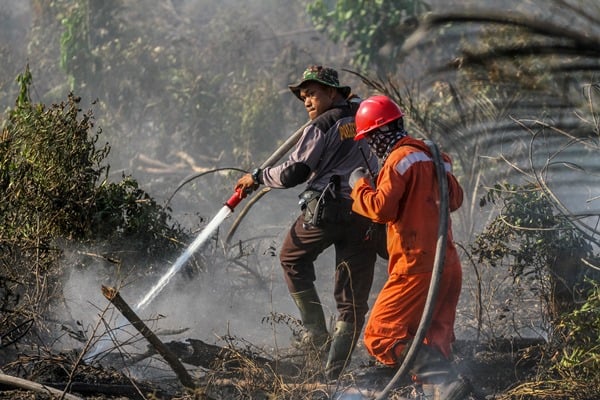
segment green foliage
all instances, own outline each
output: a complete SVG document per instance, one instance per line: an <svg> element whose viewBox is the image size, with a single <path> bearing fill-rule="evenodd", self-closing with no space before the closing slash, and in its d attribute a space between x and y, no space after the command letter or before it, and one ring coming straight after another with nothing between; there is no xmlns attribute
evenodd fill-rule
<svg viewBox="0 0 600 400"><path fill-rule="evenodd" d="M99 61L93 53L90 44L89 21L90 15L89 4L89 0L77 0L68 5L68 11L61 20L64 30L60 38L60 66L62 70L66 72L70 86L70 90L82 90L86 82L86 77L95 73L95 66ZM104 2L105 7L109 5Z"/></svg>
<svg viewBox="0 0 600 400"><path fill-rule="evenodd" d="M99 164L109 152L108 145L96 149L99 131L90 138L87 133L93 126L93 116L88 112L78 119L80 99L70 94L67 101L47 109L42 104L34 104L29 101L29 86L32 80L29 68L17 78L20 90L15 109L11 111L0 142L0 185L3 189L0 204L0 237L83 237L89 230L88 208L93 204L96 183L107 170Z"/></svg>
<svg viewBox="0 0 600 400"><path fill-rule="evenodd" d="M580 260L584 258L589 259L592 255L591 247L580 231L574 228L567 216L555 212L550 200L541 188L532 184L518 186L504 183L495 185L480 201L481 207L491 203L499 205L499 213L470 246L474 259L479 263L493 267L501 266L507 268L515 284L527 282L531 285L530 290L540 298L551 321L555 321L562 313L571 311L588 272Z"/></svg>
<svg viewBox="0 0 600 400"><path fill-rule="evenodd" d="M234 148L234 154L243 167L249 168L260 164L260 161L265 159L275 150L276 146L273 140L273 134L263 134L273 131L273 111L279 107L276 94L278 90L271 81L266 79L258 84L261 84L253 90L248 91L240 95L242 111L242 117L240 124L239 132L236 133L235 140L237 144ZM261 101L252 101L257 96L264 100Z"/></svg>
<svg viewBox="0 0 600 400"><path fill-rule="evenodd" d="M564 339L560 344L560 354L557 361L554 365L554 370L564 378L572 378L591 383L596 381L596 387L600 387L600 337L598 333L600 329L600 283L591 281L592 288L585 302L581 307L566 315L559 327L564 334Z"/></svg>
<svg viewBox="0 0 600 400"><path fill-rule="evenodd" d="M23 74L19 74L16 79L16 80L19 85L19 94L16 103L17 107L26 107L30 103L29 88L32 82L32 75L27 65L26 70Z"/></svg>
<svg viewBox="0 0 600 400"><path fill-rule="evenodd" d="M562 334L558 339L548 345L546 349L549 357L542 361L539 375L531 381L526 382L511 391L509 398L536 399L553 399L557 398L579 400L597 399L600 395L600 338L598 334L600 330L600 287L597 281L589 281L591 287L586 301L579 307L564 315L557 327L557 331Z"/></svg>
<svg viewBox="0 0 600 400"><path fill-rule="evenodd" d="M540 188L533 185L518 186L505 183L496 185L479 201L482 207L490 203L501 204L499 215L488 225L483 233L477 237L472 247L473 254L478 256L478 261L486 263L494 267L506 261L513 277L517 278L523 275L535 274L552 265L553 261L563 253L586 247L586 243L580 234L572 227L567 218L560 215L555 215L552 204L546 195Z"/></svg>
<svg viewBox="0 0 600 400"><path fill-rule="evenodd" d="M0 237L34 237L46 239L59 238L83 240L100 239L104 240L119 237L142 239L144 248L164 248L183 236L178 228L170 224L169 210L162 207L140 188L134 179L123 176L122 182L110 183L106 181L109 167L102 165L110 150L108 144L97 147L101 129L90 136L89 131L94 127L92 111L80 115L79 99L71 94L67 101L47 109L41 104L32 104L29 99L29 85L33 82L28 68L17 80L21 86L15 109L11 111L0 141L0 185L3 189L0 205Z"/></svg>
<svg viewBox="0 0 600 400"><path fill-rule="evenodd" d="M172 224L169 209L164 209L147 193L139 187L138 182L130 177L124 175L122 181L115 183L104 182L96 191L94 206L91 219L92 235L95 239L110 239L114 241L115 237L127 238L127 245L132 249L151 254L179 249L185 237L177 224Z"/></svg>
<svg viewBox="0 0 600 400"><path fill-rule="evenodd" d="M92 111L81 114L80 99L70 93L68 100L47 108L42 104L33 104L30 99L31 74L28 68L17 78L20 88L14 109L10 110L0 138L0 277L0 326L17 330L24 320L33 321L60 295L61 277L78 264L61 265L64 247L84 247L88 245L103 245L116 253L128 249L127 267L133 269L140 260L144 262L144 275L152 266L151 262L161 262L172 255L188 237L186 232L170 222L169 211L156 203L132 178L124 176L121 182L107 183L108 166L102 165L110 151L108 144L98 146L101 130L91 133L94 126ZM110 256L114 261L118 256Z"/></svg>
<svg viewBox="0 0 600 400"><path fill-rule="evenodd" d="M406 39L416 28L418 16L429 10L428 4L421 0L315 0L308 4L307 9L317 29L326 32L333 41L342 42L356 49L356 55L353 61L354 65L365 70L375 65L385 70L385 66L394 72L402 45Z"/></svg>
<svg viewBox="0 0 600 400"><path fill-rule="evenodd" d="M275 41L267 27L247 17L246 10L235 7L216 7L203 1L191 8L191 15L174 15L172 2L159 2L151 7L137 7L121 0L114 0L101 2L53 0L46 8L54 12L60 21L61 39L60 45L61 65L72 81L74 90L91 99L99 99L98 105L103 113L103 126L113 147L119 149L118 156L128 163L142 151L146 157L171 162L182 150L193 160L198 152L205 156L223 154L227 159L221 162L237 162L239 157L251 157L257 149L240 147L240 126L263 125L260 135L264 138L280 134L278 125L250 120L264 117L264 113L254 113L257 103L267 102L275 108L282 108L277 91L272 91L273 78L265 82L265 76L279 61L276 50L270 48ZM256 101L257 93L264 93L268 98ZM246 93L252 93L254 98L246 103ZM130 147L131 140L140 145Z"/></svg>

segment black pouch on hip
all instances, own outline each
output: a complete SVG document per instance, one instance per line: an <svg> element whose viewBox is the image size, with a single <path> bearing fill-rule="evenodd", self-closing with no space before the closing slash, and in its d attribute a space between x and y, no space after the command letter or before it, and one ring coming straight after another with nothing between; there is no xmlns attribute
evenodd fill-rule
<svg viewBox="0 0 600 400"><path fill-rule="evenodd" d="M320 201L322 192L308 189L300 194L300 199L299 204L303 213L303 219L305 224L313 226L320 226L322 210L320 206Z"/></svg>
<svg viewBox="0 0 600 400"><path fill-rule="evenodd" d="M317 227L321 226L325 223L336 223L345 222L349 220L351 216L351 200L343 198L339 192L340 182L340 175L333 175L325 189L321 192L312 190L306 190L300 196L300 203L304 218L305 224Z"/></svg>

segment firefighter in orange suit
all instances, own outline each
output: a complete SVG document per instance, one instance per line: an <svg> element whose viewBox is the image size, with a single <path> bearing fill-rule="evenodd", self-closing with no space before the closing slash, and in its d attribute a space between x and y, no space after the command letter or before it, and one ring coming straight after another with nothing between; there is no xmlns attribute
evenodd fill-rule
<svg viewBox="0 0 600 400"><path fill-rule="evenodd" d="M388 278L371 311L364 333L364 342L367 349L379 362L391 367L399 367L421 320L432 275L438 235L440 197L435 166L429 147L424 141L411 138L404 129L402 109L388 97L379 95L370 97L362 102L355 118L357 132L355 140L365 139L380 161L381 168L373 188L368 170L358 167L350 176L349 183L352 188L353 211L387 226ZM450 359L452 348L456 310L461 288L462 270L458 254L453 242L451 226L449 222L443 273L430 326L410 371L416 381L436 399L460 399L467 395L467 383L453 371ZM458 210L463 200L463 190L451 170L451 159L442 153L448 186L448 204L450 211Z"/></svg>

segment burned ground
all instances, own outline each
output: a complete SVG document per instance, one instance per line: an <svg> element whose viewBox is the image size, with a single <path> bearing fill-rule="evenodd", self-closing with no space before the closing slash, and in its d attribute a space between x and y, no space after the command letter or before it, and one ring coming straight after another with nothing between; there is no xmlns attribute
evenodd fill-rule
<svg viewBox="0 0 600 400"><path fill-rule="evenodd" d="M168 347L178 355L195 378L197 390L183 389L174 376L167 376L155 381L147 381L142 378L132 379L125 373L137 362L151 358L161 359L149 346L147 353L128 360L121 354L114 354L99 364L88 365L82 362L72 375L73 366L77 360L77 353L25 355L28 351L10 351L16 358L2 367L4 374L15 376L19 375L36 382L61 390L68 386L68 392L85 399L199 399L296 398L316 399L343 398L342 394L356 398L372 398L386 386L396 372L373 363L360 345L357 349L353 361L347 372L336 382L327 382L322 379L320 360L302 356L290 350L282 359L274 359L266 354L251 353L244 349L229 348L210 345L198 340L191 339L185 342L167 342ZM474 391L471 399L508 399L506 392L536 375L538 359L542 353L543 344L538 341L526 340L502 340L488 343L479 343L472 341L457 341L455 348L455 362L457 370L472 383ZM53 398L43 394L16 388L4 382L1 386L0 399L28 399ZM390 394L390 398L410 398L412 390L411 383L404 378ZM105 364L121 365L128 364L128 368L118 370Z"/></svg>

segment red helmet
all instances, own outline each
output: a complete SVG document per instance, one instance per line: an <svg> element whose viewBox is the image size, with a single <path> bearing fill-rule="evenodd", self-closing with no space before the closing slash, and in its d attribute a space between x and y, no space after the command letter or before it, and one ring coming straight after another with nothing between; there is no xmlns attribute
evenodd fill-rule
<svg viewBox="0 0 600 400"><path fill-rule="evenodd" d="M358 140L362 139L375 129L400 118L404 115L399 106L388 97L383 95L377 95L368 98L361 102L355 117L355 121L357 134L355 135L354 140Z"/></svg>

